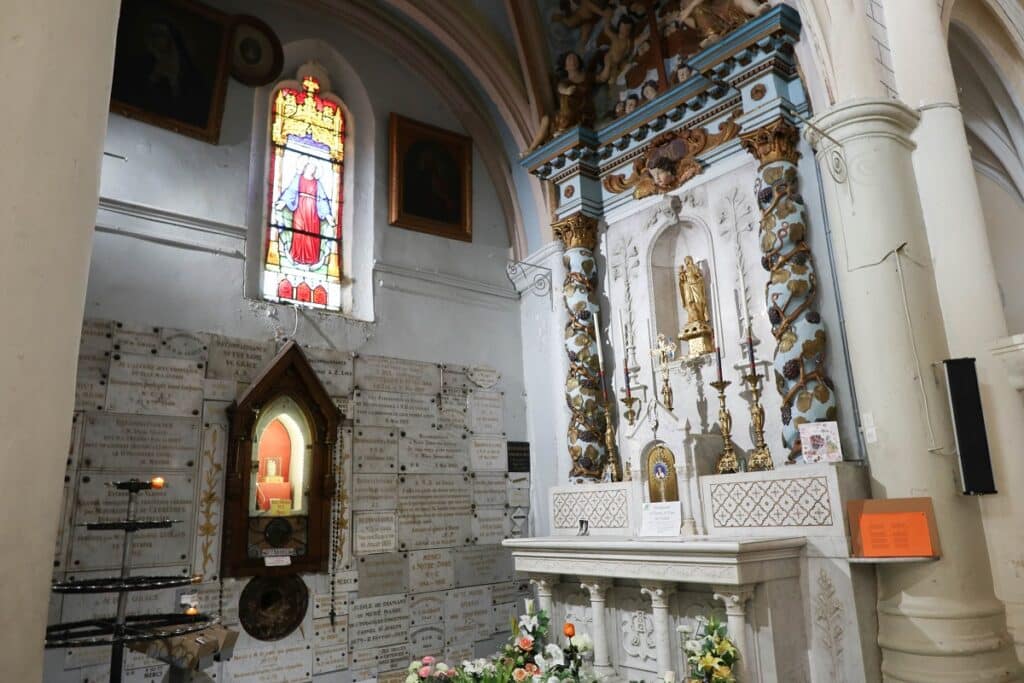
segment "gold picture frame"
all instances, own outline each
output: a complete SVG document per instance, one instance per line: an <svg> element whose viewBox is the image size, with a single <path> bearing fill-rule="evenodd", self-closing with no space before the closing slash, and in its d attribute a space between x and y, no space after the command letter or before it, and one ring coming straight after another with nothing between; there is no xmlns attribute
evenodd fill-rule
<svg viewBox="0 0 1024 683"><path fill-rule="evenodd" d="M391 113L389 129L389 223L397 227L467 242L472 242L472 141L469 137Z"/></svg>
<svg viewBox="0 0 1024 683"><path fill-rule="evenodd" d="M219 141L229 69L230 23L228 15L193 0L124 0L121 4L109 111L213 144Z"/></svg>

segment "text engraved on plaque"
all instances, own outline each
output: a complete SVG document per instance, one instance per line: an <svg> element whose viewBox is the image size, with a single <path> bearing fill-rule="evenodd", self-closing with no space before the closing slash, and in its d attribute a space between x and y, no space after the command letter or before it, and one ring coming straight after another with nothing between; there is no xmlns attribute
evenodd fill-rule
<svg viewBox="0 0 1024 683"><path fill-rule="evenodd" d="M438 364L385 357L359 355L355 361L355 384L360 390L435 395L440 392L442 371Z"/></svg>
<svg viewBox="0 0 1024 683"><path fill-rule="evenodd" d="M506 447L505 438L494 436L483 436L473 435L470 440L470 467L474 472L487 471L503 471L507 468Z"/></svg>
<svg viewBox="0 0 1024 683"><path fill-rule="evenodd" d="M445 606L447 593L445 590L440 592L415 594L409 595L410 615L411 625L416 626L427 624L442 623L444 619Z"/></svg>
<svg viewBox="0 0 1024 683"><path fill-rule="evenodd" d="M353 466L355 472L370 473L396 473L398 469L398 439L399 429L392 427L361 427L355 428L353 435Z"/></svg>
<svg viewBox="0 0 1024 683"><path fill-rule="evenodd" d="M510 552L499 545L493 545L487 546L482 545L456 549L454 553L456 570L455 581L457 586L464 587L474 585L505 582L511 580L514 575L514 564Z"/></svg>
<svg viewBox="0 0 1024 683"><path fill-rule="evenodd" d="M478 586L470 588L457 589L449 591L446 598L445 619L446 643L451 644L477 640L480 634L491 633L493 629L493 606L490 586Z"/></svg>
<svg viewBox="0 0 1024 683"><path fill-rule="evenodd" d="M444 647L444 627L442 622L412 627L409 634L409 645L411 657L419 659L426 655L442 651Z"/></svg>
<svg viewBox="0 0 1024 683"><path fill-rule="evenodd" d="M305 639L304 629L299 629L283 640L276 641L272 647L243 633L240 635L232 657L224 665L226 677L232 683L277 683L307 681L312 677L314 653Z"/></svg>
<svg viewBox="0 0 1024 683"><path fill-rule="evenodd" d="M476 434L502 434L504 430L504 403L503 396L500 392L480 391L475 391L470 394L469 403L469 429Z"/></svg>
<svg viewBox="0 0 1024 683"><path fill-rule="evenodd" d="M154 415L199 415L202 406L204 370L205 364L190 359L119 354L115 353L112 359L106 401L106 410L117 413L136 413Z"/></svg>
<svg viewBox="0 0 1024 683"><path fill-rule="evenodd" d="M353 387L353 354L349 352L309 347L304 349L305 354L311 366L321 381L330 396L346 396L352 393Z"/></svg>
<svg viewBox="0 0 1024 683"><path fill-rule="evenodd" d="M455 586L455 568L452 549L442 548L409 552L409 571L410 583L409 590L414 593L445 590Z"/></svg>
<svg viewBox="0 0 1024 683"><path fill-rule="evenodd" d="M462 474L468 467L467 441L464 434L453 432L429 432L417 434L409 434L399 440L399 462L401 471L412 473L433 473Z"/></svg>
<svg viewBox="0 0 1024 683"><path fill-rule="evenodd" d="M405 553L385 553L360 557L357 563L359 594L362 598L389 594L404 593L408 591L408 561Z"/></svg>
<svg viewBox="0 0 1024 683"><path fill-rule="evenodd" d="M209 353L209 376L218 379L226 379L248 383L267 365L274 355L274 343L270 341L260 341L219 336L211 338Z"/></svg>
<svg viewBox="0 0 1024 683"><path fill-rule="evenodd" d="M471 493L467 475L413 474L399 477L399 542L401 548L408 550L464 545L470 541L471 527L470 521Z"/></svg>
<svg viewBox="0 0 1024 683"><path fill-rule="evenodd" d="M335 617L333 625L329 618L321 619L314 619L313 625L314 633L313 656L313 673L317 675L340 670L348 667L348 616L341 615Z"/></svg>
<svg viewBox="0 0 1024 683"><path fill-rule="evenodd" d="M357 511L372 510L394 510L397 506L398 477L394 474L365 474L357 471L353 476L354 495L353 510Z"/></svg>
<svg viewBox="0 0 1024 683"><path fill-rule="evenodd" d="M489 506L504 505L507 493L507 479L505 473L495 472L488 472L484 473L476 473L472 480L473 498L474 504L478 506Z"/></svg>
<svg viewBox="0 0 1024 683"><path fill-rule="evenodd" d="M162 473L171 470L188 470L194 467L199 446L199 418L183 418L94 412L86 414L81 467L93 469L138 469L152 468L154 472Z"/></svg>
<svg viewBox="0 0 1024 683"><path fill-rule="evenodd" d="M436 429L438 421L437 396L369 391L356 391L355 424L359 427L371 426L392 427L414 431Z"/></svg>
<svg viewBox="0 0 1024 683"><path fill-rule="evenodd" d="M385 553L397 551L397 518L395 512L367 512L355 512L353 516L354 522L354 553L359 556L377 553Z"/></svg>
<svg viewBox="0 0 1024 683"><path fill-rule="evenodd" d="M356 599L351 606L349 621L349 645L352 650L374 648L403 643L407 640L410 620L407 598L403 593Z"/></svg>
<svg viewBox="0 0 1024 683"><path fill-rule="evenodd" d="M133 478L148 479L152 473L147 470L112 473L91 471L80 472L74 530L70 555L72 568L76 571L115 568L120 566L123 533L119 531L89 531L78 525L87 521L110 522L123 520L127 510L127 493L106 485L108 481ZM191 530L195 504L193 477L186 473L169 472L163 476L167 486L160 491L154 490L138 498L136 515L140 518L173 519L183 521L166 529L142 531L134 535L131 551L133 568L187 565L191 548Z"/></svg>
<svg viewBox="0 0 1024 683"><path fill-rule="evenodd" d="M489 507L477 507L474 512L472 524L474 542L481 544L497 544L510 536L511 527L507 510L503 507L499 508Z"/></svg>

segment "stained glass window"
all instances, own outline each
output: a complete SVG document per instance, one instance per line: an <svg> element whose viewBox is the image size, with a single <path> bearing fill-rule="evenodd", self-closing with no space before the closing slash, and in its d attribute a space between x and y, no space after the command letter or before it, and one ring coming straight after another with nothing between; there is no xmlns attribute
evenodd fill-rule
<svg viewBox="0 0 1024 683"><path fill-rule="evenodd" d="M300 88L285 84L275 92L272 100L271 153L269 172L267 236L263 276L263 295L267 299L335 310L341 309L341 253L345 125L344 114L340 105L332 96L321 94L320 80L307 74L301 78Z"/></svg>

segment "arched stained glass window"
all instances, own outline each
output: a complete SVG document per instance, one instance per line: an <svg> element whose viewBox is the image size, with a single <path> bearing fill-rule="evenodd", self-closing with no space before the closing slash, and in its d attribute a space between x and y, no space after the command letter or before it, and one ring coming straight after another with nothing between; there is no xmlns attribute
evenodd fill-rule
<svg viewBox="0 0 1024 683"><path fill-rule="evenodd" d="M341 256L343 185L345 146L345 117L340 102L333 95L321 93L321 80L313 75L300 73L300 82L285 82L274 92L271 111L267 238L264 262L262 292L266 299L336 310L341 308Z"/></svg>

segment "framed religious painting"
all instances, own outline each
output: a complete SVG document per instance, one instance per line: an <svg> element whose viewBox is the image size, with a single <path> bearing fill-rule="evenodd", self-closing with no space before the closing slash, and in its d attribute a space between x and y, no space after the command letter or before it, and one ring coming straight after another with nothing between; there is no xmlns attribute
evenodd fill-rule
<svg viewBox="0 0 1024 683"><path fill-rule="evenodd" d="M391 113L389 138L390 150L389 205L389 223L394 226L468 242L472 241L472 140L468 137Z"/></svg>
<svg viewBox="0 0 1024 683"><path fill-rule="evenodd" d="M122 0L118 28L110 107L113 112L214 144L218 143L229 67L228 58L232 24L227 15L191 0Z"/></svg>

